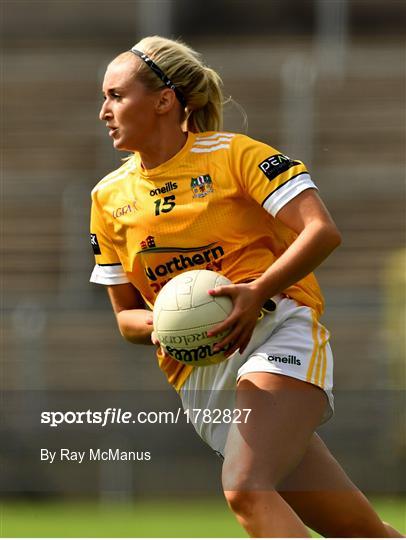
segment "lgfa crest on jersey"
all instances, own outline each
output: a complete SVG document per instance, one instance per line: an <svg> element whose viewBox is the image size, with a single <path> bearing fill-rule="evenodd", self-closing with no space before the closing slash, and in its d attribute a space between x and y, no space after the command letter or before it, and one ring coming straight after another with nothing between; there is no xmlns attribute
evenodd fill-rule
<svg viewBox="0 0 406 540"><path fill-rule="evenodd" d="M204 197L215 190L213 188L213 183L211 178L209 174L201 175L196 178L192 178L191 183L191 187L193 194L193 198L200 198Z"/></svg>

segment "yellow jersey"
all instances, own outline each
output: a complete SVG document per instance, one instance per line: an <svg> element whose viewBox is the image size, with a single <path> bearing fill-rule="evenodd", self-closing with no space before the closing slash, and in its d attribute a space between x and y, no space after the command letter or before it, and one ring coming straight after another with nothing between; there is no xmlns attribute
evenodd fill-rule
<svg viewBox="0 0 406 540"><path fill-rule="evenodd" d="M143 169L139 154L135 153L118 169L101 180L92 191L91 240L96 262L91 278L92 282L107 285L132 283L141 294L148 306L152 308L156 297L162 287L175 275L191 269L208 269L221 273L235 283L247 282L258 277L288 248L297 235L277 218L277 214L284 205L306 189L316 188L304 164L300 161L292 159L266 144L254 140L245 135L222 132L189 133L184 147L168 161L153 169ZM310 274L286 290L284 294L313 309L320 315L323 309L323 298L314 275ZM172 384L178 391L194 367L158 357L159 364Z"/></svg>

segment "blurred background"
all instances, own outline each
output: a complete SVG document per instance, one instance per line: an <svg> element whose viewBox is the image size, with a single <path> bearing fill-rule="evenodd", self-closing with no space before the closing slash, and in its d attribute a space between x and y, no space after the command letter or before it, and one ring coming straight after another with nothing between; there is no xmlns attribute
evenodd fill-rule
<svg viewBox="0 0 406 540"><path fill-rule="evenodd" d="M89 240L90 190L102 177L118 166L123 155L115 152L97 113L102 102L101 82L108 61L146 35L158 34L182 39L202 53L206 63L221 73L226 91L249 115L246 127L238 105L226 105L225 130L245 132L306 163L344 237L343 245L317 272L328 304L323 321L330 328L335 355L336 417L319 432L355 482L375 500L398 527L404 527L406 483L405 380L405 55L406 2L402 0L96 0L2 0L2 266L3 348L1 378L2 412L1 439L2 536L239 536L243 534L220 499L220 461L186 424L103 431L76 426L55 429L40 427L40 410L96 410L122 406L130 410L168 410L178 407L177 395L169 388L154 359L152 348L130 345L120 337L104 288L88 282L93 263ZM154 458L148 463L44 464L39 459L40 448L61 448L118 447L150 451Z"/></svg>

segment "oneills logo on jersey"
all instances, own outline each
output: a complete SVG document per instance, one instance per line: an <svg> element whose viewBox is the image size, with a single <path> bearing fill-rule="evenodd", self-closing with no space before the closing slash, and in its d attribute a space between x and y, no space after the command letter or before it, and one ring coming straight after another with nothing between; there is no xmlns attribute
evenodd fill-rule
<svg viewBox="0 0 406 540"><path fill-rule="evenodd" d="M301 164L301 162L293 160L287 156L282 154L278 154L271 156L263 161L258 166L270 181L271 181L279 175L292 167L296 166Z"/></svg>
<svg viewBox="0 0 406 540"><path fill-rule="evenodd" d="M95 255L101 255L101 252L97 237L97 235L93 233L90 233L90 239L92 248Z"/></svg>
<svg viewBox="0 0 406 540"><path fill-rule="evenodd" d="M200 198L204 197L213 192L213 183L211 178L209 174L205 174L197 177L198 178L192 178L191 183L191 187L193 194L193 198Z"/></svg>
<svg viewBox="0 0 406 540"><path fill-rule="evenodd" d="M148 267L144 270L149 280L156 281L160 278L185 270L193 269L195 267L209 264L224 256L224 249L220 246L214 246L210 245L199 248L194 248L185 250L174 248L170 248L172 252L181 251L191 252L194 254L188 255L179 254L168 261L158 265L154 268Z"/></svg>
<svg viewBox="0 0 406 540"><path fill-rule="evenodd" d="M178 187L177 183L175 182L169 181L171 182L168 182L162 187L157 188L150 191L150 196L155 196L160 194L164 194L173 190L177 189Z"/></svg>
<svg viewBox="0 0 406 540"><path fill-rule="evenodd" d="M147 238L140 243L141 250L145 250L149 248L155 248L156 246L154 237L150 236L147 237Z"/></svg>

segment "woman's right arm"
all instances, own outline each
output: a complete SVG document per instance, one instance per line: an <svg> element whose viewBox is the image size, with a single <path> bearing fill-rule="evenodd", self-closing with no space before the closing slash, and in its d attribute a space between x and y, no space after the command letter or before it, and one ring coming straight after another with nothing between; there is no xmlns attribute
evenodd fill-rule
<svg viewBox="0 0 406 540"><path fill-rule="evenodd" d="M145 305L143 300L137 289L130 283L123 284L107 286L108 293L117 321L121 335L127 340L136 344L147 344L152 345L151 334L153 330L152 321L152 311L145 309Z"/></svg>

